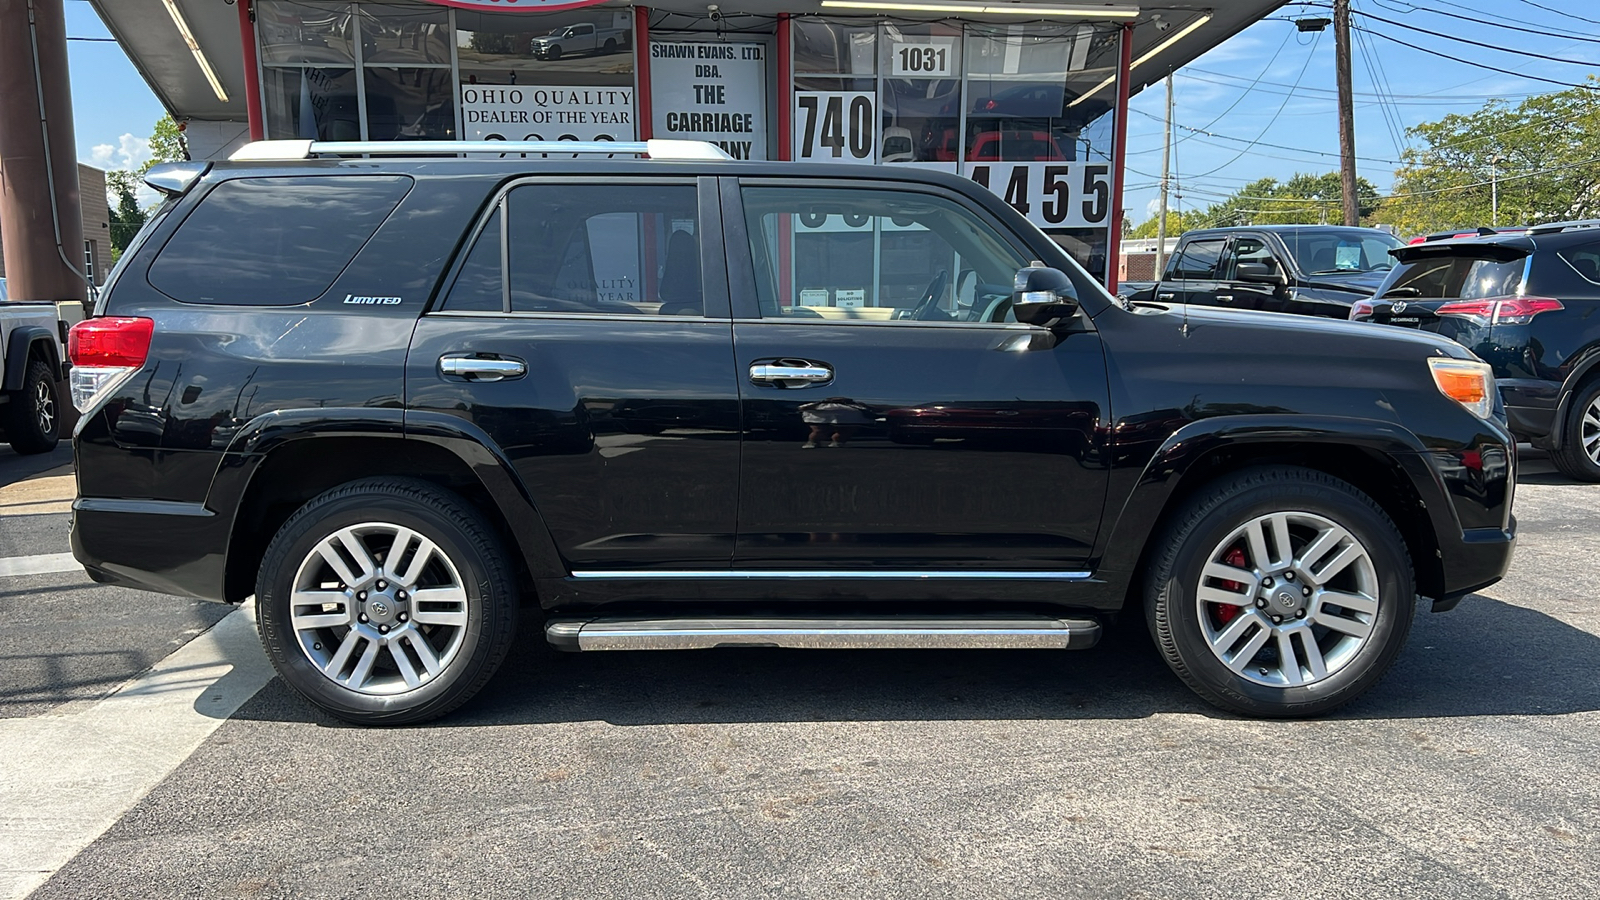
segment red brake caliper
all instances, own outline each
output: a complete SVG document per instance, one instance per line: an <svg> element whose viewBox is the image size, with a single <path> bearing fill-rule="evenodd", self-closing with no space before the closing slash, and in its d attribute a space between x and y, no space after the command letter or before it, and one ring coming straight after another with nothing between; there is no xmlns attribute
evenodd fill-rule
<svg viewBox="0 0 1600 900"><path fill-rule="evenodd" d="M1226 604L1213 604L1218 618L1221 624L1225 625L1232 621L1240 613L1240 607ZM1242 548L1234 547L1224 557L1224 561L1229 565L1241 568L1246 568L1248 563ZM1221 582L1224 589L1237 593L1242 592L1245 588L1245 584L1233 581L1225 580Z"/></svg>

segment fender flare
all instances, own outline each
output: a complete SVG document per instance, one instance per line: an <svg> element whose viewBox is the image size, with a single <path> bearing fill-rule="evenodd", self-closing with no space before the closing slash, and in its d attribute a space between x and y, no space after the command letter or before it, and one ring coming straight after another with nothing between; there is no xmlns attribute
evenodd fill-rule
<svg viewBox="0 0 1600 900"><path fill-rule="evenodd" d="M1122 501L1101 547L1099 572L1104 572L1107 581L1124 585L1134 575L1143 552L1166 513L1173 495L1192 473L1197 462L1226 447L1278 443L1311 443L1363 447L1389 460L1404 473L1422 499L1436 531L1461 527L1442 480L1425 458L1429 451L1415 434L1390 421L1350 417L1245 415L1219 417L1190 422L1169 436L1154 453Z"/></svg>
<svg viewBox="0 0 1600 900"><path fill-rule="evenodd" d="M1564 436L1566 420L1572 399L1581 383L1591 372L1600 366L1600 347L1592 347L1586 351L1562 384L1554 414L1549 440L1550 447L1559 446Z"/></svg>
<svg viewBox="0 0 1600 900"><path fill-rule="evenodd" d="M520 553L532 577L564 577L569 573L539 510L504 452L482 430L460 418L440 413L422 413L394 408L358 407L304 409L270 412L250 420L231 441L220 462L207 495L206 508L225 512L236 519L256 473L273 452L300 441L333 438L370 438L431 443L450 453L476 477L508 526L515 545L511 550ZM230 520L227 525L231 535L238 522Z"/></svg>
<svg viewBox="0 0 1600 900"><path fill-rule="evenodd" d="M50 330L38 325L31 325L15 328L8 337L6 350L4 379L0 389L7 391L16 391L22 389L27 367L27 362L35 344L43 343L45 359L57 379L62 375L56 337Z"/></svg>

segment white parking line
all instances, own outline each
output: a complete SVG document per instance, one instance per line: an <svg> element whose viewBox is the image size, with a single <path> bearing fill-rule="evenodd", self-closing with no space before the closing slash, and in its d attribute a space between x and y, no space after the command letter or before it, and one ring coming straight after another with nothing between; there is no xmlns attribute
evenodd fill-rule
<svg viewBox="0 0 1600 900"><path fill-rule="evenodd" d="M0 558L0 577L43 574L77 571L82 570L82 564L75 559L72 553L57 553L18 557Z"/></svg>
<svg viewBox="0 0 1600 900"><path fill-rule="evenodd" d="M0 898L23 898L105 831L181 764L213 731L272 678L273 672L256 639L252 610L248 606L234 612L115 693L87 707L72 705L68 713L0 721L0 847L5 848L0 864Z"/></svg>

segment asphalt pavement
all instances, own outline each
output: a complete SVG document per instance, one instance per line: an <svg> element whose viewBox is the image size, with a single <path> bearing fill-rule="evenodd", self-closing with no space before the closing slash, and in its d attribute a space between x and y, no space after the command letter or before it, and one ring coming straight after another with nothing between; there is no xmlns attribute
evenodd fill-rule
<svg viewBox="0 0 1600 900"><path fill-rule="evenodd" d="M389 730L351 728L317 713L266 672L241 613L194 639L227 609L92 585L77 572L0 576L0 716L0 790L26 789L17 759L40 759L61 735L75 735L86 759L62 752L59 795L83 808L52 823L55 861L31 873L15 863L0 893L53 897L1050 897L1575 897L1600 895L1600 620L1599 487L1566 483L1540 460L1525 460L1516 505L1522 536L1510 577L1443 615L1420 613L1402 659L1375 691L1333 716L1306 722L1249 721L1200 703L1165 669L1140 627L1118 627L1093 651L556 653L529 627L512 659L479 698L442 722ZM0 514L0 557L49 558L66 550L65 512ZM59 467L0 451L0 513L22 477L59 478ZM0 811L0 842L33 838L25 817ZM129 715L135 701L171 695L166 712ZM99 744L137 748L93 756Z"/></svg>

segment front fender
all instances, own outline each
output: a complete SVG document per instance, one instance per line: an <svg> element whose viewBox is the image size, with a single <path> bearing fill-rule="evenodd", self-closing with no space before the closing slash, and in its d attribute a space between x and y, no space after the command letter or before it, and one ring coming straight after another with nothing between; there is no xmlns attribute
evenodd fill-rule
<svg viewBox="0 0 1600 900"><path fill-rule="evenodd" d="M1435 534L1460 533L1461 527L1440 476L1428 462L1428 450L1416 435L1390 421L1343 417L1244 415L1217 417L1190 422L1169 436L1154 452L1116 510L1114 523L1105 532L1097 573L1117 589L1125 590L1137 569L1147 543L1154 536L1176 493L1206 473L1197 465L1218 452L1248 446L1270 452L1270 445L1320 445L1368 450L1402 471L1425 505Z"/></svg>

